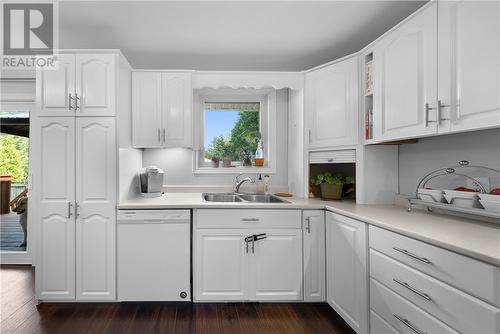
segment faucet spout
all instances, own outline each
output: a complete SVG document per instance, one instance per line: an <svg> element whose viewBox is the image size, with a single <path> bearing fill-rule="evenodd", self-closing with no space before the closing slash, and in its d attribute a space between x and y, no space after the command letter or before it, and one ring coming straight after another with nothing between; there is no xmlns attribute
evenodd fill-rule
<svg viewBox="0 0 500 334"><path fill-rule="evenodd" d="M234 184L234 188L233 190L235 194L239 194L239 191L242 184L246 182L253 183L251 184L255 183L255 179L248 177L245 178L241 180L239 180L239 177L243 175L241 174L239 174L239 175L235 177Z"/></svg>

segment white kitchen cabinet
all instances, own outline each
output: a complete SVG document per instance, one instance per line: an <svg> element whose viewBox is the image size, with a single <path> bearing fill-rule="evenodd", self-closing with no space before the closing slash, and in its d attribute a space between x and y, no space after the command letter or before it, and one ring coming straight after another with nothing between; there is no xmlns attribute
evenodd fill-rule
<svg viewBox="0 0 500 334"><path fill-rule="evenodd" d="M194 301L243 301L247 300L270 301L303 300L302 234L300 216L300 210L206 209L199 209L194 212L194 254L193 259ZM249 241L258 234L260 240Z"/></svg>
<svg viewBox="0 0 500 334"><path fill-rule="evenodd" d="M474 130L500 126L500 1L443 1L438 3L438 59L439 77L438 98L442 104L440 115L441 122L439 129L440 133Z"/></svg>
<svg viewBox="0 0 500 334"><path fill-rule="evenodd" d="M116 154L115 119L111 117L104 118L76 118L76 298L82 300L87 299L96 300L115 299L115 237L116 223L115 213L116 195Z"/></svg>
<svg viewBox="0 0 500 334"><path fill-rule="evenodd" d="M151 148L163 146L161 135L161 123L162 119L161 110L161 73L155 72L132 72L132 125L133 129L132 134L133 145L136 147L147 147Z"/></svg>
<svg viewBox="0 0 500 334"><path fill-rule="evenodd" d="M324 148L357 144L358 136L358 58L353 57L306 74L306 91L305 98L306 112L308 115L308 123L309 149Z"/></svg>
<svg viewBox="0 0 500 334"><path fill-rule="evenodd" d="M36 72L36 95L37 109L36 111L38 116L74 116L75 70L75 56L71 54L60 54L56 63L56 69L41 69Z"/></svg>
<svg viewBox="0 0 500 334"><path fill-rule="evenodd" d="M165 147L188 147L192 146L192 103L193 97L191 83L191 73L174 72L172 73L162 73L162 107L163 143Z"/></svg>
<svg viewBox="0 0 500 334"><path fill-rule="evenodd" d="M137 71L132 73L132 113L133 143L134 147L148 148L163 147L192 147L192 99L191 74L183 72L147 72Z"/></svg>
<svg viewBox="0 0 500 334"><path fill-rule="evenodd" d="M37 116L114 116L116 101L116 54L62 54L58 56L56 69L39 69L36 74L37 80Z"/></svg>
<svg viewBox="0 0 500 334"><path fill-rule="evenodd" d="M254 234L258 234L265 233L266 238L255 242L251 245L251 252L249 257L249 299L261 301L282 300L302 300L302 231L299 229L277 229L267 230L254 231Z"/></svg>
<svg viewBox="0 0 500 334"><path fill-rule="evenodd" d="M37 259L36 268L36 294L38 299L49 299L66 300L75 298L75 226L74 213L75 191L75 123L74 118L61 117L39 118L32 129L32 155L33 186L30 192L30 201L37 204L29 207L35 209L31 216L35 219L33 225L38 236L36 255Z"/></svg>
<svg viewBox="0 0 500 334"><path fill-rule="evenodd" d="M386 141L431 135L437 133L436 114L435 110L437 98L437 4L433 3L378 41L373 50L374 92L373 112L374 126L374 140L379 141Z"/></svg>
<svg viewBox="0 0 500 334"><path fill-rule="evenodd" d="M202 301L206 300L215 301L245 300L249 298L248 285L248 257L246 251L244 239L249 233L242 229L224 229L222 230L197 230L195 234L194 261L194 292L195 300Z"/></svg>
<svg viewBox="0 0 500 334"><path fill-rule="evenodd" d="M367 259L367 224L330 212L326 212L326 253L327 287L327 303L358 333L368 333L368 282Z"/></svg>
<svg viewBox="0 0 500 334"><path fill-rule="evenodd" d="M33 160L33 187L31 191L30 207L34 212L32 217L37 217L36 230L38 250L36 265L36 284L37 298L41 300L106 300L115 299L115 216L116 194L116 154L115 119L102 117L85 118L65 117L35 117L33 123L32 144Z"/></svg>
<svg viewBox="0 0 500 334"><path fill-rule="evenodd" d="M304 294L304 300L311 302L321 302L326 300L325 246L325 214L324 210L305 210L302 217L303 227L303 242Z"/></svg>
<svg viewBox="0 0 500 334"><path fill-rule="evenodd" d="M76 116L115 116L116 92L116 70L115 59L116 55L112 54L77 54L75 63L76 67L75 91L77 95L75 96L77 107L75 112Z"/></svg>

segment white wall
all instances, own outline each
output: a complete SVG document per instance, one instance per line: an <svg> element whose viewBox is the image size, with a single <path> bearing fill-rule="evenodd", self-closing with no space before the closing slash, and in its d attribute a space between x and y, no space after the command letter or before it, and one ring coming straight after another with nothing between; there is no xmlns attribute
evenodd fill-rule
<svg viewBox="0 0 500 334"><path fill-rule="evenodd" d="M197 175L193 174L193 151L189 149L176 148L174 149L144 149L143 154L143 166L155 165L161 168L165 171L165 186L218 186L231 186L235 175L218 175L214 174L210 175ZM286 191L288 188L288 129L288 89L277 90L276 120L277 128L277 149L276 174L271 175L271 183L272 191ZM252 185L244 189L252 192Z"/></svg>
<svg viewBox="0 0 500 334"><path fill-rule="evenodd" d="M440 168L453 166L457 165L460 160L467 160L474 165L481 165L500 170L500 129L486 130L420 139L418 143L412 144L401 145L399 149L399 186L401 194L414 194L417 185L421 178L428 173Z"/></svg>

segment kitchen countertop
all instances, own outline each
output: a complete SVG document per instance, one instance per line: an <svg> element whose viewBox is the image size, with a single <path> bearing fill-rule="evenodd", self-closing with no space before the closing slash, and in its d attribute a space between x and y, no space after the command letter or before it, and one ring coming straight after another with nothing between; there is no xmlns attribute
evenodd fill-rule
<svg viewBox="0 0 500 334"><path fill-rule="evenodd" d="M283 198L291 203L222 203L204 202L201 193L167 193L161 197L155 198L140 198L124 201L118 205L118 209L132 210L143 209L162 209L223 208L242 209L246 208L259 209L325 209L343 215L423 241L500 267L500 225L435 213L431 213L426 210L415 209L411 212L407 212L406 208L393 205L365 205L357 204L351 201L322 201L318 199Z"/></svg>

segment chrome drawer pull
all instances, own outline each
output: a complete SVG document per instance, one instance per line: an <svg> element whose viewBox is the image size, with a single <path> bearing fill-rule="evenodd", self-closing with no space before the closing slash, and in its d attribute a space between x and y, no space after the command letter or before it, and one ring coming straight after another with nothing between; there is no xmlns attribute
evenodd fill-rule
<svg viewBox="0 0 500 334"><path fill-rule="evenodd" d="M394 277L393 281L406 288L414 293L427 300L430 301L432 300L430 296L427 294L418 290L407 283L395 278Z"/></svg>
<svg viewBox="0 0 500 334"><path fill-rule="evenodd" d="M241 220L244 222L257 222L260 220L257 218L242 218Z"/></svg>
<svg viewBox="0 0 500 334"><path fill-rule="evenodd" d="M427 264L431 264L431 261L426 258L422 257L421 257L410 252L408 250L402 249L398 247L393 247L393 250L397 251L412 258Z"/></svg>
<svg viewBox="0 0 500 334"><path fill-rule="evenodd" d="M393 314L394 317L401 322L406 326L412 330L414 332L418 334L427 334L427 333L421 330L413 324L408 320L397 314Z"/></svg>

